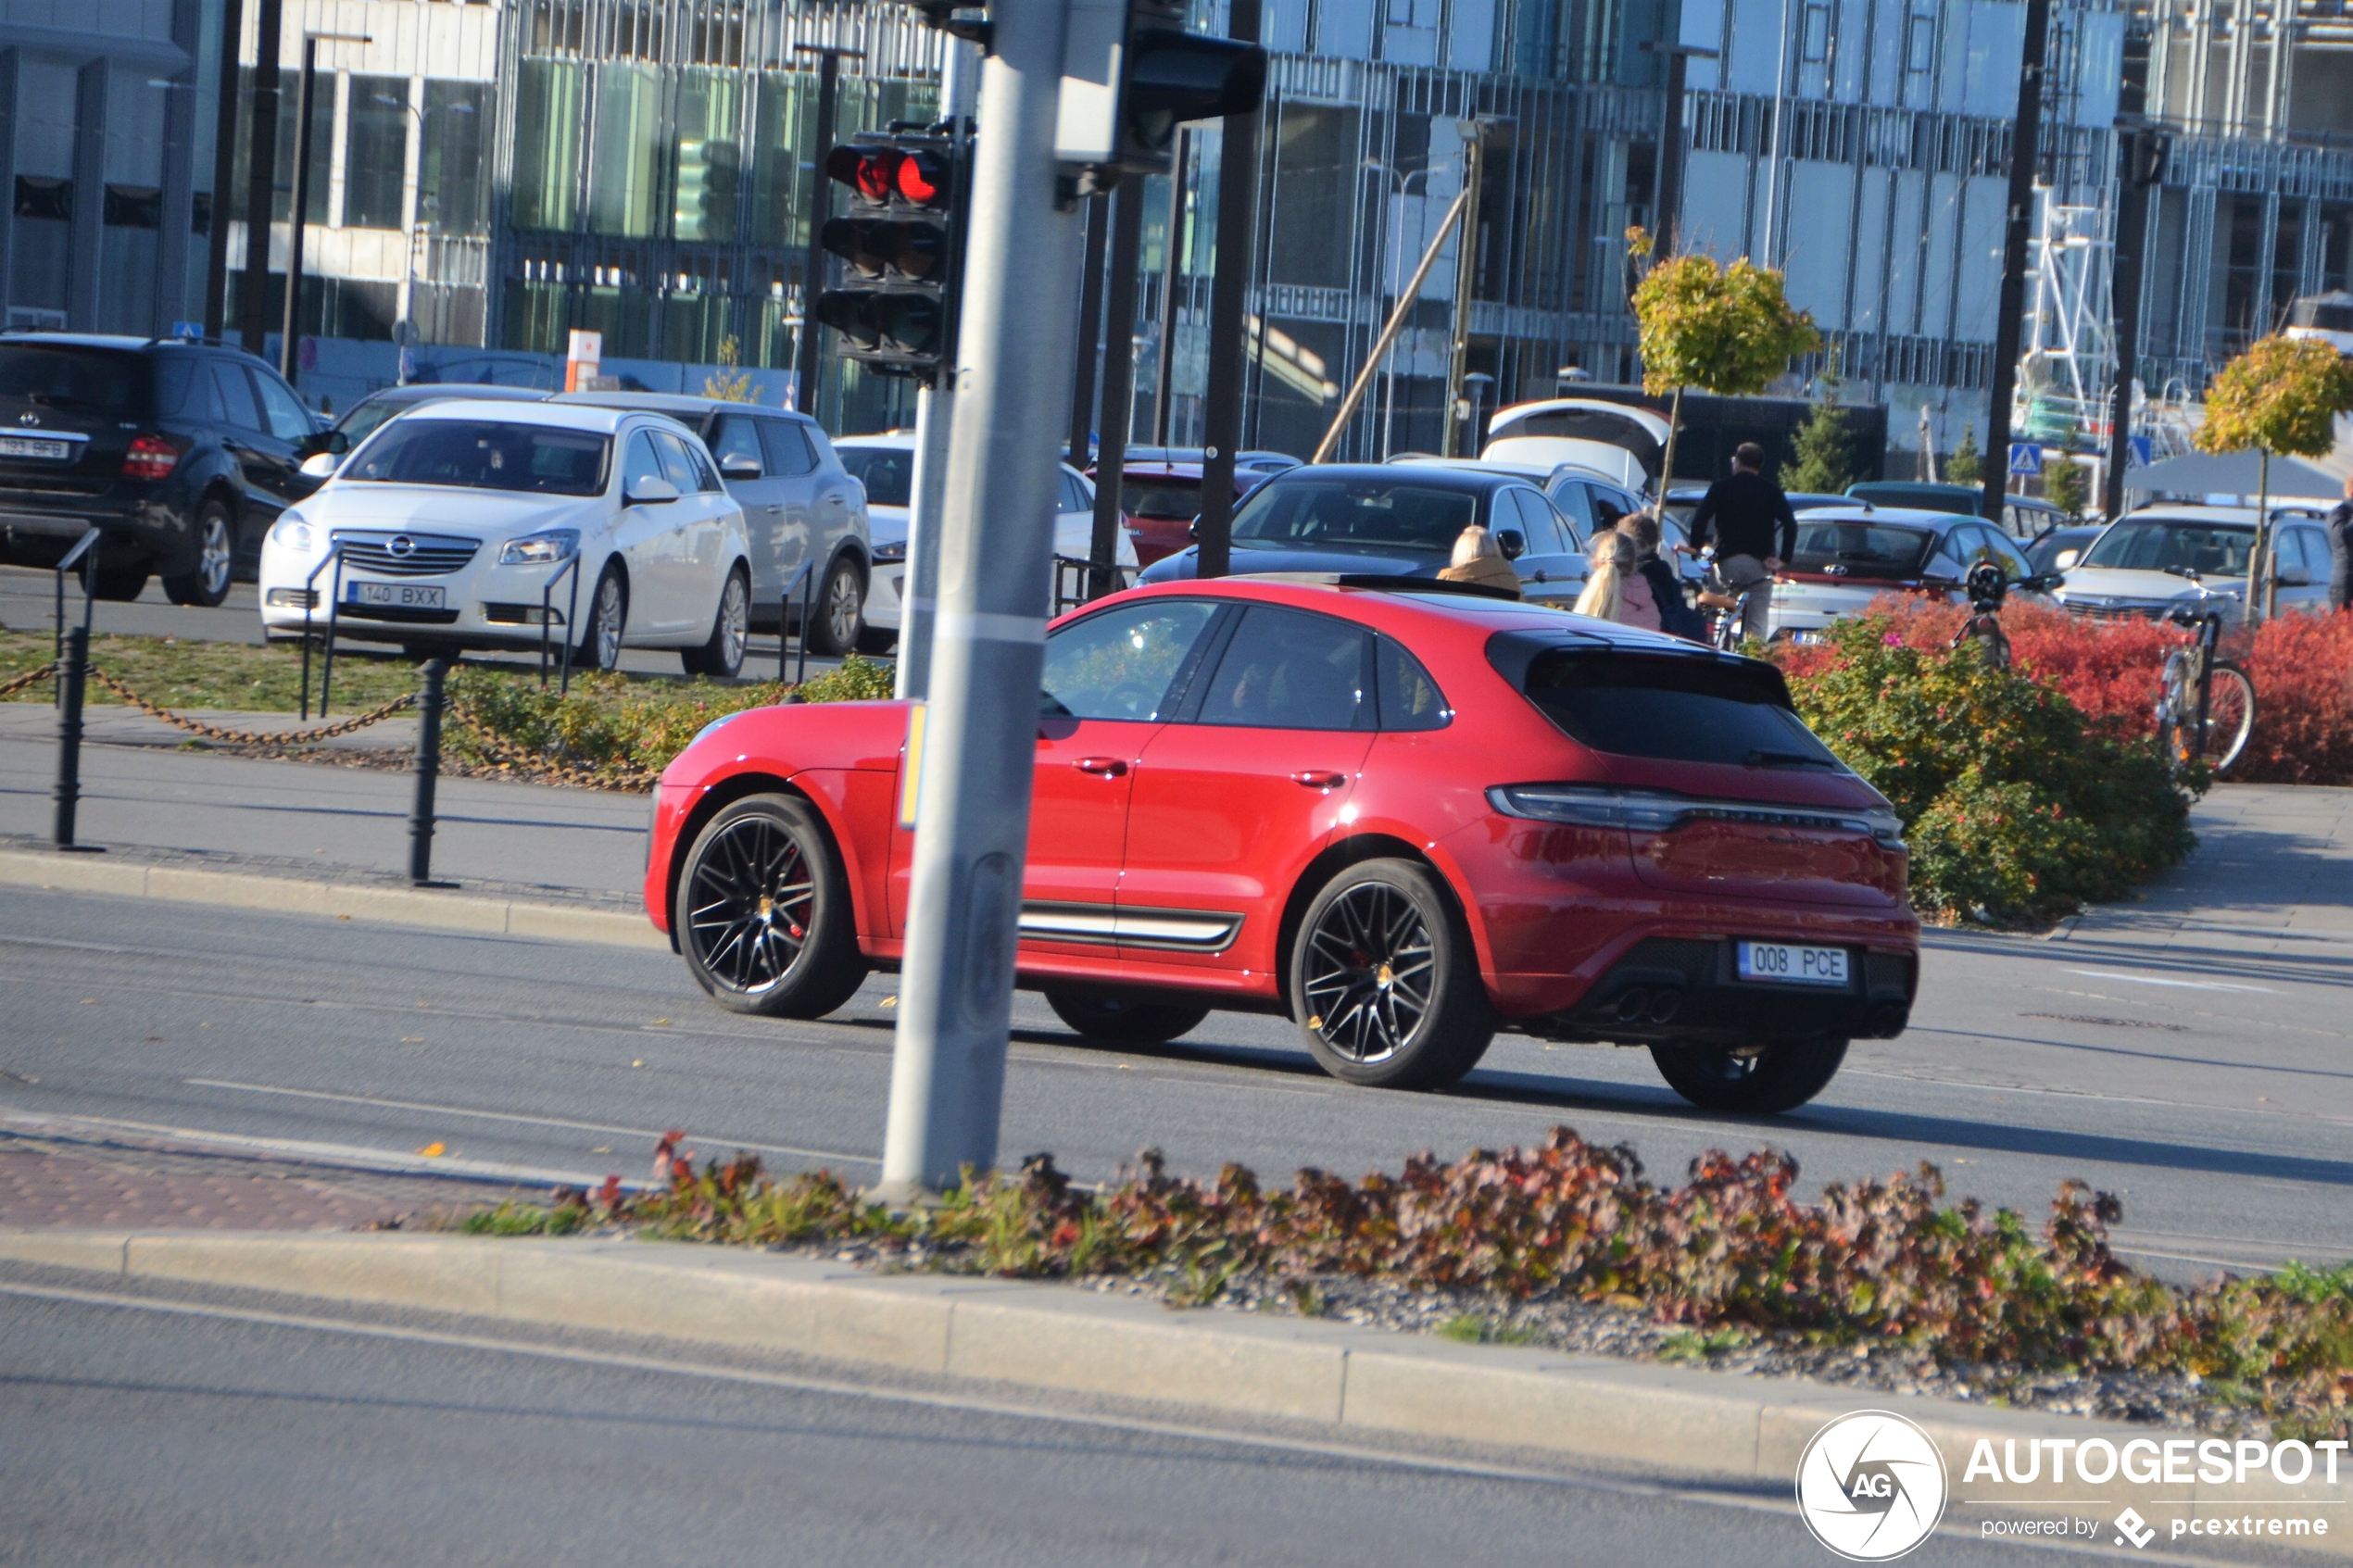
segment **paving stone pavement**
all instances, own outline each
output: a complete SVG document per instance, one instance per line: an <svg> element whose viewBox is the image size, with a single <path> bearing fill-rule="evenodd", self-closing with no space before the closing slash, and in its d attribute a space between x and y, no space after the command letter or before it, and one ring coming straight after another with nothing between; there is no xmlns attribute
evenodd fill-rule
<svg viewBox="0 0 2353 1568"><path fill-rule="evenodd" d="M506 1198L543 1198L538 1189L504 1189L484 1183L401 1176L242 1156L0 1133L0 1227L21 1229L56 1227L157 1229L317 1230L408 1228L492 1205Z"/></svg>

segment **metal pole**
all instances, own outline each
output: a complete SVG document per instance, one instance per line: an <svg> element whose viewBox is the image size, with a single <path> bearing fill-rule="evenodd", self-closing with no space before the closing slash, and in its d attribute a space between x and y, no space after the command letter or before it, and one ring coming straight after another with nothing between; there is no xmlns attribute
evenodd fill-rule
<svg viewBox="0 0 2353 1568"><path fill-rule="evenodd" d="M315 81L317 39L306 34L302 44L301 66L296 94L296 119L289 227L288 259L282 320L279 371L290 384L296 382L298 370L296 348L299 297L304 265L304 250L309 165L312 148L311 105Z"/></svg>
<svg viewBox="0 0 2353 1568"><path fill-rule="evenodd" d="M928 692L934 611L938 591L938 532L957 399L952 375L944 375L918 389L916 452L912 481L906 561L901 581L900 618L894 678L896 696L921 701ZM958 138L965 138L977 100L981 56L978 45L958 38L950 44L941 83L941 117Z"/></svg>
<svg viewBox="0 0 2353 1568"><path fill-rule="evenodd" d="M1982 514L1998 522L2007 493L2011 408L2024 307L2025 280L2034 207L2033 181L2037 166L2045 68L2049 31L2050 0L2026 0L2021 70L2007 183L2006 240L1990 380Z"/></svg>
<svg viewBox="0 0 2353 1568"><path fill-rule="evenodd" d="M207 275L202 314L202 332L208 340L220 338L225 323L229 218L233 209L236 135L241 95L239 69L242 36L243 0L224 0L220 37L215 157L207 241Z"/></svg>
<svg viewBox="0 0 2353 1568"><path fill-rule="evenodd" d="M953 1185L963 1168L989 1169L996 1161L1036 742L1036 721L1058 474L1054 456L1075 345L1074 297L1080 245L1075 212L1057 202L1061 177L1052 153L1068 1L1040 0L996 9L992 55L985 61L956 374L958 403L940 528L940 595L923 750L905 955L882 1176L886 1197Z"/></svg>
<svg viewBox="0 0 2353 1568"><path fill-rule="evenodd" d="M1083 472L1088 464L1096 427L1097 354L1108 335L1103 327L1103 274L1109 232L1110 197L1106 193L1088 197L1085 211L1086 235L1080 283L1077 347L1067 440L1067 462Z"/></svg>
<svg viewBox="0 0 2353 1568"><path fill-rule="evenodd" d="M434 834L435 801L447 659L431 659L422 666L422 685L420 699L420 725L414 758L414 794L409 824L410 839L409 873L413 884L422 887L439 885L433 881L431 872L432 841Z"/></svg>
<svg viewBox="0 0 2353 1568"><path fill-rule="evenodd" d="M1180 127L1169 178L1169 196L1165 220L1162 287L1160 299L1152 434L1153 444L1163 447L1169 445L1174 402L1173 379L1176 334L1178 323L1177 303L1182 283L1184 200L1191 146L1191 131Z"/></svg>
<svg viewBox="0 0 2353 1568"><path fill-rule="evenodd" d="M2110 405L2110 428L2102 503L2107 520L2122 516L2132 430L2132 396L2138 361L2138 330L2148 214L2152 190L2162 178L2169 144L2162 132L2145 126L2119 127L2119 209L2112 281L2113 333L2116 354Z"/></svg>
<svg viewBox="0 0 2353 1568"><path fill-rule="evenodd" d="M805 683L809 643L815 608L817 582L813 558L804 565L802 576L802 606L799 623L797 669L794 683L796 687Z"/></svg>
<svg viewBox="0 0 2353 1568"><path fill-rule="evenodd" d="M1125 458L1133 419L1136 300L1145 188L1143 180L1130 177L1114 194L1111 223L1110 274L1106 289L1103 338L1105 346L1100 440L1087 597L1093 598L1116 590L1116 547L1124 484Z"/></svg>
<svg viewBox="0 0 2353 1568"><path fill-rule="evenodd" d="M1456 220L1465 213L1472 196L1467 189L1459 194L1441 220L1412 277L1397 301L1384 328L1350 387L1336 416L1309 460L1312 465L1327 461L1348 421L1352 419L1374 374L1380 365L1416 302L1421 289Z"/></svg>
<svg viewBox="0 0 2353 1568"><path fill-rule="evenodd" d="M55 788L54 847L60 849L74 849L79 793L79 754L83 734L83 710L89 636L87 626L76 626L68 632L64 665L59 673L63 702L59 717L57 777Z"/></svg>
<svg viewBox="0 0 2353 1568"><path fill-rule="evenodd" d="M1483 123L1474 120L1466 122L1470 138L1465 143L1465 202L1457 245L1457 262L1447 396L1441 456L1460 456L1464 431L1471 417L1464 400L1473 295L1478 280L1478 257L1479 190L1483 176Z"/></svg>
<svg viewBox="0 0 2353 1568"><path fill-rule="evenodd" d="M821 230L830 212L832 182L824 165L836 135L840 60L845 55L862 58L862 52L799 44L795 51L819 55L819 94L808 213L808 237L802 274L802 325L797 358L796 408L800 411L817 419L822 332L815 311L826 273L825 253L820 242Z"/></svg>
<svg viewBox="0 0 2353 1568"><path fill-rule="evenodd" d="M1227 116L1222 122L1219 190L1210 318L1208 364L1204 393L1205 458L1203 465L1197 575L1205 580L1229 572L1235 458L1242 434L1248 295L1252 263L1260 113ZM1261 0L1230 0L1228 36L1242 43L1259 42Z"/></svg>
<svg viewBox="0 0 2353 1568"><path fill-rule="evenodd" d="M283 27L283 0L261 0L258 19L257 53L248 138L248 176L245 215L247 231L240 310L240 332L244 348L258 358L264 351L268 321L267 289L272 217L280 82L280 56Z"/></svg>

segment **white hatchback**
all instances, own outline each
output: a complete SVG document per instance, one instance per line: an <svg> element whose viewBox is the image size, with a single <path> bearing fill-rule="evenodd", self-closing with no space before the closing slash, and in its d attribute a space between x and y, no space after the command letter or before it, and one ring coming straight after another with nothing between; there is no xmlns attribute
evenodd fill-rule
<svg viewBox="0 0 2353 1568"><path fill-rule="evenodd" d="M313 458L305 470L331 475L320 490L283 514L264 541L258 583L265 635L277 641L326 631L434 652L493 647L540 648L544 638L573 639L580 665L610 671L624 647L676 648L687 673L733 677L744 659L751 577L744 518L701 440L669 417L599 408L455 399L418 408L384 425L345 458Z"/></svg>

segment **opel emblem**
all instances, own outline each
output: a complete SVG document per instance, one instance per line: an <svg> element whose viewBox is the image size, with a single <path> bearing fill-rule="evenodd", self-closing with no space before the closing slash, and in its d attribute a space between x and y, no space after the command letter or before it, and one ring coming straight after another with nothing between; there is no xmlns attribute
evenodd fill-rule
<svg viewBox="0 0 2353 1568"><path fill-rule="evenodd" d="M39 415L35 412L29 411L19 415L19 424L26 426L38 426L40 422Z"/></svg>
<svg viewBox="0 0 2353 1568"><path fill-rule="evenodd" d="M393 536L386 545L387 553L394 557L404 558L411 555L416 547L414 542L410 537L404 534Z"/></svg>

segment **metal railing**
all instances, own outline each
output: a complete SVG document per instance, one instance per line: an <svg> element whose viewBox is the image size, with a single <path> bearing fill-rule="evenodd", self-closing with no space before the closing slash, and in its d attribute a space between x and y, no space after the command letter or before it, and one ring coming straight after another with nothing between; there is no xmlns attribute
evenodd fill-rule
<svg viewBox="0 0 2353 1568"><path fill-rule="evenodd" d="M560 661L560 695L568 696L577 619L580 556L576 549L560 570L551 575L543 585L540 607L541 639L539 667L539 679L543 691L547 685L549 666L553 589L558 583L570 577L570 596L564 622L566 629Z"/></svg>
<svg viewBox="0 0 2353 1568"><path fill-rule="evenodd" d="M318 599L315 585L321 572L332 568L330 610L322 658L322 672L318 716L327 716L336 634L339 627L342 579L342 542L331 540L326 556L311 569L305 580L301 702L301 718L309 719L309 678L313 629L313 614Z"/></svg>
<svg viewBox="0 0 2353 1568"><path fill-rule="evenodd" d="M1133 585L1133 570L1115 562L1101 569L1089 559L1058 555L1053 558L1054 579L1051 613L1057 615L1102 596L1088 592L1094 576L1100 571L1110 579L1111 585L1105 593L1116 593Z"/></svg>

